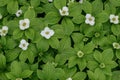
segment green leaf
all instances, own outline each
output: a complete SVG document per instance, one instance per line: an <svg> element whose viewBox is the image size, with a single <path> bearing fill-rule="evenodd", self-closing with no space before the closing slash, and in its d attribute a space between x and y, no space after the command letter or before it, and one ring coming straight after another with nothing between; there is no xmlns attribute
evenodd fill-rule
<svg viewBox="0 0 120 80"><path fill-rule="evenodd" d="M74 57L70 57L68 62L68 66L69 68L74 67L77 63L77 57L73 56Z"/></svg>
<svg viewBox="0 0 120 80"><path fill-rule="evenodd" d="M59 48L59 41L56 37L52 37L49 41L49 44L52 48L57 49Z"/></svg>
<svg viewBox="0 0 120 80"><path fill-rule="evenodd" d="M96 0L92 2L92 11L94 15L95 13L95 15L102 12L103 8L103 2L100 0ZM101 17L102 17L102 16L101 15Z"/></svg>
<svg viewBox="0 0 120 80"><path fill-rule="evenodd" d="M31 5L31 6L36 7L40 5L40 0L32 0L30 1Z"/></svg>
<svg viewBox="0 0 120 80"><path fill-rule="evenodd" d="M55 30L55 35L54 36L58 38L63 38L65 36L64 31L62 25L57 24L57 25L52 26L52 29Z"/></svg>
<svg viewBox="0 0 120 80"><path fill-rule="evenodd" d="M116 12L116 8L112 5L108 3L106 3L105 6L105 11L109 14L115 14ZM114 1L115 1L116 0L114 0Z"/></svg>
<svg viewBox="0 0 120 80"><path fill-rule="evenodd" d="M35 31L33 29L29 29L25 31L25 36L30 39L33 40L34 39Z"/></svg>
<svg viewBox="0 0 120 80"><path fill-rule="evenodd" d="M86 73L82 72L78 72L73 76L73 80L85 80L86 76Z"/></svg>
<svg viewBox="0 0 120 80"><path fill-rule="evenodd" d="M94 73L92 71L88 70L87 72L89 79L94 80L95 80Z"/></svg>
<svg viewBox="0 0 120 80"><path fill-rule="evenodd" d="M15 14L17 12L18 8L18 2L16 0L12 0L8 3L7 8L7 9L10 14Z"/></svg>
<svg viewBox="0 0 120 80"><path fill-rule="evenodd" d="M27 57L30 63L33 63L34 61L35 56L33 52L30 50L28 50L27 53Z"/></svg>
<svg viewBox="0 0 120 80"><path fill-rule="evenodd" d="M16 76L21 75L22 71L21 63L17 61L13 61L11 64L11 68L10 66L11 70L11 73Z"/></svg>
<svg viewBox="0 0 120 80"><path fill-rule="evenodd" d="M30 6L26 12L25 11L24 18L29 18L30 19L35 18L36 14L34 9L31 7Z"/></svg>
<svg viewBox="0 0 120 80"><path fill-rule="evenodd" d="M118 36L120 33L120 25L112 25L111 27L111 31L112 31L114 35Z"/></svg>
<svg viewBox="0 0 120 80"><path fill-rule="evenodd" d="M79 67L80 71L82 71L86 68L87 64L86 60L85 59L81 59L79 60L78 58L77 63Z"/></svg>
<svg viewBox="0 0 120 80"><path fill-rule="evenodd" d="M68 18L64 18L62 21L62 25L64 29L64 31L66 35L70 35L74 30L74 25L70 19Z"/></svg>
<svg viewBox="0 0 120 80"><path fill-rule="evenodd" d="M22 51L20 55L19 54L19 59L24 62L28 59L27 58L28 54L26 53L28 53L27 50L26 51Z"/></svg>
<svg viewBox="0 0 120 80"><path fill-rule="evenodd" d="M55 57L55 62L59 64L57 65L62 65L71 57L75 54L75 52L73 48L65 48L67 49L63 49L63 50L59 52L61 54L57 54Z"/></svg>
<svg viewBox="0 0 120 80"><path fill-rule="evenodd" d="M46 39L43 39L39 40L36 44L36 45L40 52L41 50L43 52L48 50L49 49L49 45Z"/></svg>
<svg viewBox="0 0 120 80"><path fill-rule="evenodd" d="M82 5L82 7L86 14L87 13L92 13L92 4L90 2L86 1L84 1Z"/></svg>
<svg viewBox="0 0 120 80"><path fill-rule="evenodd" d="M66 0L55 0L54 2L54 6L58 9L60 9L65 6L66 6Z"/></svg>
<svg viewBox="0 0 120 80"><path fill-rule="evenodd" d="M120 0L109 0L110 4L114 5L116 8L116 6L120 6Z"/></svg>
<svg viewBox="0 0 120 80"><path fill-rule="evenodd" d="M83 34L79 33L72 33L72 35L71 35L74 42L75 43L79 43L83 40L84 36Z"/></svg>
<svg viewBox="0 0 120 80"><path fill-rule="evenodd" d="M13 33L13 37L14 39L18 39L22 37L23 35L23 31L22 31L19 29L15 29Z"/></svg>
<svg viewBox="0 0 120 80"><path fill-rule="evenodd" d="M34 63L36 64L33 64L29 67L31 67L31 70L36 71L38 68L38 63Z"/></svg>
<svg viewBox="0 0 120 80"><path fill-rule="evenodd" d="M2 54L0 54L0 69L4 69L6 66L6 57Z"/></svg>
<svg viewBox="0 0 120 80"><path fill-rule="evenodd" d="M62 65L66 62L67 58L66 55L62 54L57 54L55 57L55 62L59 64L57 65Z"/></svg>
<svg viewBox="0 0 120 80"><path fill-rule="evenodd" d="M10 62L16 59L18 56L21 50L17 48L14 48L16 49L12 49L7 51L6 52L5 54L7 62Z"/></svg>
<svg viewBox="0 0 120 80"><path fill-rule="evenodd" d="M73 3L75 4L71 4L67 7L69 7L69 15L74 17L79 16L82 18L81 13L82 11L82 6L78 3ZM80 20L84 21L82 19ZM77 17L77 19L78 19L78 18Z"/></svg>
<svg viewBox="0 0 120 80"><path fill-rule="evenodd" d="M6 37L2 36L1 39L1 45L5 46L6 44Z"/></svg>
<svg viewBox="0 0 120 80"><path fill-rule="evenodd" d="M15 48L17 44L14 39L10 38L8 38L6 42L7 46L5 47L9 49L14 49Z"/></svg>
<svg viewBox="0 0 120 80"><path fill-rule="evenodd" d="M63 71L60 70L60 68L56 68L50 63L48 63L44 65L43 70L37 70L37 74L39 79L44 80L55 80L60 79L57 77L61 76L62 73L63 75ZM46 78L46 76L47 76L47 77Z"/></svg>
<svg viewBox="0 0 120 80"><path fill-rule="evenodd" d="M95 70L95 77L97 77L97 79L95 80L99 79L97 80L106 80L106 77L104 73L98 68Z"/></svg>
<svg viewBox="0 0 120 80"><path fill-rule="evenodd" d="M31 74L32 76L33 71L29 70L25 70L21 73L21 77L24 78L30 77Z"/></svg>
<svg viewBox="0 0 120 80"><path fill-rule="evenodd" d="M58 50L61 51L62 51L67 48L71 47L71 41L70 37L63 37L65 38L61 39L60 44L60 46Z"/></svg>
<svg viewBox="0 0 120 80"><path fill-rule="evenodd" d="M95 61L88 61L87 68L88 66L89 70L93 70L92 71L96 69L98 67L98 63Z"/></svg>
<svg viewBox="0 0 120 80"><path fill-rule="evenodd" d="M102 55L99 51L95 51L93 55L95 59L99 62L103 61L102 60Z"/></svg>
<svg viewBox="0 0 120 80"><path fill-rule="evenodd" d="M111 49L107 49L103 51L102 54L103 61L108 62L108 61L112 61L113 57L114 57L113 50Z"/></svg>
<svg viewBox="0 0 120 80"><path fill-rule="evenodd" d="M112 80L119 80L120 75L120 71L119 70L117 71L113 71Z"/></svg>
<svg viewBox="0 0 120 80"><path fill-rule="evenodd" d="M102 11L104 12L98 13L96 17L97 17L96 22L100 23L104 23L108 21L109 17L109 16L106 12Z"/></svg>
<svg viewBox="0 0 120 80"><path fill-rule="evenodd" d="M94 27L91 26L87 24L81 24L80 27L80 31L84 33L86 37L92 37L94 34Z"/></svg>
<svg viewBox="0 0 120 80"><path fill-rule="evenodd" d="M80 24L84 22L85 21L85 17L82 15L77 16L73 17L72 21L77 24Z"/></svg>
<svg viewBox="0 0 120 80"><path fill-rule="evenodd" d="M10 71L9 73L5 73L5 75L6 75L8 79L15 79L15 78L11 73Z"/></svg>
<svg viewBox="0 0 120 80"><path fill-rule="evenodd" d="M83 51L87 54L88 54L92 53L95 47L95 44L92 42L90 42L84 46Z"/></svg>
<svg viewBox="0 0 120 80"><path fill-rule="evenodd" d="M120 50L116 50L116 56L119 60L120 58Z"/></svg>
<svg viewBox="0 0 120 80"><path fill-rule="evenodd" d="M54 24L58 23L61 18L59 14L56 12L48 12L50 13L46 14L45 18L45 22L48 24Z"/></svg>
<svg viewBox="0 0 120 80"><path fill-rule="evenodd" d="M5 6L7 4L7 0L0 0L0 7L3 6Z"/></svg>
<svg viewBox="0 0 120 80"><path fill-rule="evenodd" d="M14 31L18 28L19 25L18 24L19 22L15 20L11 20L8 22L6 22L6 24L3 25L5 25L8 24L7 25L9 28L9 34L11 34L12 35Z"/></svg>

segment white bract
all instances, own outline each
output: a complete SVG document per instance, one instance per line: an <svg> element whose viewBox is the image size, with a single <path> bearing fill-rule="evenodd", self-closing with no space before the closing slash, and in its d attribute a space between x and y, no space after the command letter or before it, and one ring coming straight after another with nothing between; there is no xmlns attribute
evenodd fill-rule
<svg viewBox="0 0 120 80"><path fill-rule="evenodd" d="M86 17L85 23L91 25L92 27L95 23L95 17L94 17L90 14L86 14L85 19Z"/></svg>
<svg viewBox="0 0 120 80"><path fill-rule="evenodd" d="M65 80L72 80L72 78L68 78Z"/></svg>
<svg viewBox="0 0 120 80"><path fill-rule="evenodd" d="M27 50L29 43L24 39L23 38L20 42L19 47L23 50Z"/></svg>
<svg viewBox="0 0 120 80"><path fill-rule="evenodd" d="M119 16L114 16L116 15L112 14L108 17L110 18L110 22L116 24L120 23L119 22L119 18L118 20Z"/></svg>
<svg viewBox="0 0 120 80"><path fill-rule="evenodd" d="M83 0L79 0L79 3L83 3Z"/></svg>
<svg viewBox="0 0 120 80"><path fill-rule="evenodd" d="M2 14L0 12L0 19L2 19Z"/></svg>
<svg viewBox="0 0 120 80"><path fill-rule="evenodd" d="M48 2L53 2L53 0L48 0Z"/></svg>
<svg viewBox="0 0 120 80"><path fill-rule="evenodd" d="M21 78L16 78L16 80L24 80Z"/></svg>
<svg viewBox="0 0 120 80"><path fill-rule="evenodd" d="M19 28L22 30L28 29L30 25L30 20L28 19L23 19L25 20L20 20L19 23Z"/></svg>
<svg viewBox="0 0 120 80"><path fill-rule="evenodd" d="M41 34L41 36L45 37L47 39L51 38L54 34L55 33L54 30L50 29L49 27L45 27L44 30L42 30L40 34Z"/></svg>
<svg viewBox="0 0 120 80"><path fill-rule="evenodd" d="M0 28L0 36L6 36L6 35L8 32L8 27L7 26L3 26L1 30Z"/></svg>
<svg viewBox="0 0 120 80"><path fill-rule="evenodd" d="M120 44L116 42L112 42L114 43L112 44L114 49L120 49Z"/></svg>
<svg viewBox="0 0 120 80"><path fill-rule="evenodd" d="M63 16L68 16L69 15L69 11L68 7L65 6L61 9L59 9L60 15Z"/></svg>
<svg viewBox="0 0 120 80"><path fill-rule="evenodd" d="M18 17L22 14L22 10L19 10L15 13L16 15Z"/></svg>

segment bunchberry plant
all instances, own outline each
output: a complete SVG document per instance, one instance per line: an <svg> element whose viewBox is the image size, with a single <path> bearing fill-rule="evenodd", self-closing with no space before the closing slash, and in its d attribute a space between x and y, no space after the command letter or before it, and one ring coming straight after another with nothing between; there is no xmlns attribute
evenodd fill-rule
<svg viewBox="0 0 120 80"><path fill-rule="evenodd" d="M119 80L120 74L119 67L120 69L120 23L119 25L120 19L120 0L0 0L0 80Z"/></svg>

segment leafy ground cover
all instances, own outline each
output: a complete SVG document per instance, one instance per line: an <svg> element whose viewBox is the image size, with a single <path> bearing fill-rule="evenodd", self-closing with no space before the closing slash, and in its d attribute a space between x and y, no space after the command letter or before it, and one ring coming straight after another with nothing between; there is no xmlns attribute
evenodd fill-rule
<svg viewBox="0 0 120 80"><path fill-rule="evenodd" d="M119 22L120 18L120 0L0 0L0 80L120 80L120 26Z"/></svg>

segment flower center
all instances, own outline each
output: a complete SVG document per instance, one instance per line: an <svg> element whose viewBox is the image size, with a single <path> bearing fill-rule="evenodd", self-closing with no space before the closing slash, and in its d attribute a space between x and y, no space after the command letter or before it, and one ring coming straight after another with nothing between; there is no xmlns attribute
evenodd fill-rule
<svg viewBox="0 0 120 80"><path fill-rule="evenodd" d="M6 33L6 30L2 30L2 33Z"/></svg>
<svg viewBox="0 0 120 80"><path fill-rule="evenodd" d="M105 68L105 64L104 63L100 63L99 67L101 68Z"/></svg>
<svg viewBox="0 0 120 80"><path fill-rule="evenodd" d="M96 32L95 35L95 37L99 37L100 35L100 33Z"/></svg>
<svg viewBox="0 0 120 80"><path fill-rule="evenodd" d="M82 51L78 51L77 54L78 57L81 58L85 55L84 54Z"/></svg>
<svg viewBox="0 0 120 80"><path fill-rule="evenodd" d="M116 21L116 18L112 18L113 21Z"/></svg>
<svg viewBox="0 0 120 80"><path fill-rule="evenodd" d="M18 14L21 14L21 12L18 12Z"/></svg>
<svg viewBox="0 0 120 80"><path fill-rule="evenodd" d="M91 16L89 19L88 17L89 21L91 21L93 20Z"/></svg>
<svg viewBox="0 0 120 80"><path fill-rule="evenodd" d="M26 25L25 21L23 24L24 28Z"/></svg>
<svg viewBox="0 0 120 80"><path fill-rule="evenodd" d="M46 31L45 34L47 35L51 32L48 31Z"/></svg>
<svg viewBox="0 0 120 80"><path fill-rule="evenodd" d="M63 9L62 14L65 14L67 12L64 10Z"/></svg>
<svg viewBox="0 0 120 80"><path fill-rule="evenodd" d="M27 46L25 45L27 44L23 44L23 47Z"/></svg>
<svg viewBox="0 0 120 80"><path fill-rule="evenodd" d="M117 48L119 47L119 44L117 44L113 45Z"/></svg>

